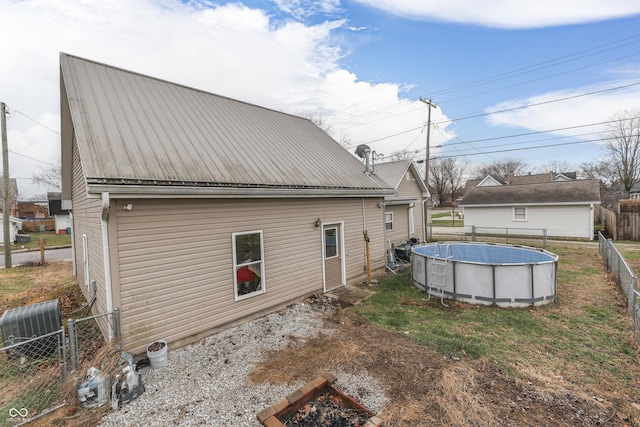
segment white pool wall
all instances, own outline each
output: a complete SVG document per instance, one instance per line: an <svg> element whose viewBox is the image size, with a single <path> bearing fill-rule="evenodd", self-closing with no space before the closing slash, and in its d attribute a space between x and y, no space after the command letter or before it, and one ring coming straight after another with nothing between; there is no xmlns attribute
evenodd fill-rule
<svg viewBox="0 0 640 427"><path fill-rule="evenodd" d="M433 295L475 304L496 305L503 307L517 307L538 306L554 301L556 297L557 264L558 256L540 249L518 246L497 244L449 242L423 245L416 247L412 250L412 279L415 286ZM444 245L450 245L449 254L453 253L455 258L456 246L465 245L464 251L470 258L486 260L482 262L457 259L447 262L443 288L433 283L432 271L434 260L444 258L447 253ZM496 262L491 262L491 254L498 254Z"/></svg>

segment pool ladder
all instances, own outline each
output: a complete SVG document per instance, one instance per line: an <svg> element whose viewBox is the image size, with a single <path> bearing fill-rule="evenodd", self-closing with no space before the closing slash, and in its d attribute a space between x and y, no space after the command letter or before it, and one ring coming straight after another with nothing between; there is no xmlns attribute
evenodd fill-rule
<svg viewBox="0 0 640 427"><path fill-rule="evenodd" d="M440 298L441 304L446 307L450 307L444 302L446 279L447 275L448 265L452 262L453 256L450 244L440 245L440 243L436 243L434 250L429 277L428 288L434 290L435 288L435 292ZM429 299L431 295L429 292Z"/></svg>

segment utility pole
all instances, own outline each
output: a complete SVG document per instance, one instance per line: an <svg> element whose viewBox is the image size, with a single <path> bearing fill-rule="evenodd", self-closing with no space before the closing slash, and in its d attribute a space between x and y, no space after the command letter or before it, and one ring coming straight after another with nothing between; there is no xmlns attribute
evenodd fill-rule
<svg viewBox="0 0 640 427"><path fill-rule="evenodd" d="M431 99L427 100L421 97L420 101L426 104L428 109L427 127L426 138L426 146L425 167L426 171L425 172L425 185L428 189L429 183L429 169L430 147L430 136L431 114L431 108L437 108L437 105L433 104Z"/></svg>
<svg viewBox="0 0 640 427"><path fill-rule="evenodd" d="M4 252L5 268L12 268L11 253L10 224L10 193L8 149L6 122L6 106L3 101L0 105L2 144L3 166L3 220Z"/></svg>

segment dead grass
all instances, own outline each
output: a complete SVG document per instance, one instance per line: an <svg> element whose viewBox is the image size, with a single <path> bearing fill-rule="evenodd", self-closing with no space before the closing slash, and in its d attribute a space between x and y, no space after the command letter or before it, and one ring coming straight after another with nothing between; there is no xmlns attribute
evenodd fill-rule
<svg viewBox="0 0 640 427"><path fill-rule="evenodd" d="M281 383L304 382L324 371L340 370L353 373L364 372L376 378L384 388L388 403L380 414L385 426L582 426L640 426L640 369L638 348L618 289L601 267L602 263L594 247L566 244L551 248L561 256L557 302L548 307L506 312L496 308L480 308L456 303L449 309L432 305L410 295L398 298L399 309L395 313L399 326L379 327L361 318L354 308L340 309L335 318L328 320L337 331L335 335L322 336L272 354L251 373L250 379L256 383ZM429 343L419 344L400 331L407 328L402 319L417 310L436 310L451 321L451 328L459 327L467 336L480 335L485 345L477 358L468 356L462 351L455 356L435 351ZM497 329L482 327L487 324L499 325L512 320L524 324L512 336L507 324ZM457 323L452 316L464 316L464 324ZM528 327L537 329L529 336L524 336Z"/></svg>

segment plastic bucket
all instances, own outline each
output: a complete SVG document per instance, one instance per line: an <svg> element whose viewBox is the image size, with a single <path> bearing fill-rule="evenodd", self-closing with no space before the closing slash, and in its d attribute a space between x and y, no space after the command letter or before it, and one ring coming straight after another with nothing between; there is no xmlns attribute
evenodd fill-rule
<svg viewBox="0 0 640 427"><path fill-rule="evenodd" d="M167 365L168 361L168 346L165 340L158 340L153 343L147 346L147 356L149 360L150 364L153 369L158 369L163 367ZM162 347L160 348L156 350L156 347Z"/></svg>

